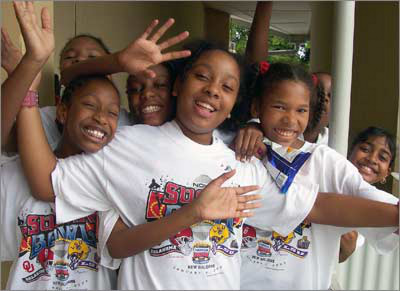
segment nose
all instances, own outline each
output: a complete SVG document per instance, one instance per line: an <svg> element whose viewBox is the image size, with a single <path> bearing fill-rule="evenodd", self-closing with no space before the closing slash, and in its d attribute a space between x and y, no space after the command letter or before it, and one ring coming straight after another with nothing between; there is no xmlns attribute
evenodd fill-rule
<svg viewBox="0 0 400 291"><path fill-rule="evenodd" d="M93 118L98 124L103 125L107 124L106 113L102 110L97 110L93 116Z"/></svg>
<svg viewBox="0 0 400 291"><path fill-rule="evenodd" d="M292 111L288 111L288 113L287 111L283 117L283 121L285 125L290 126L295 123L295 119L294 114Z"/></svg>
<svg viewBox="0 0 400 291"><path fill-rule="evenodd" d="M378 157L379 153L375 151L372 151L367 157L368 161L374 164L376 164L378 160Z"/></svg>
<svg viewBox="0 0 400 291"><path fill-rule="evenodd" d="M140 95L140 99L141 101L145 101L151 98L154 98L155 95L154 90L150 87L145 87Z"/></svg>
<svg viewBox="0 0 400 291"><path fill-rule="evenodd" d="M209 82L205 89L206 92L210 97L219 98L220 93L219 92L219 88L217 82L210 81L212 82Z"/></svg>

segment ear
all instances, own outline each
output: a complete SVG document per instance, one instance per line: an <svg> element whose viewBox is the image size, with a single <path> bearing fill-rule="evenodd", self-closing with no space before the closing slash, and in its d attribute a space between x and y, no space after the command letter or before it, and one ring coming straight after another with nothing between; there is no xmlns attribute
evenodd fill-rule
<svg viewBox="0 0 400 291"><path fill-rule="evenodd" d="M173 85L173 89L171 95L177 97L181 87L181 81L180 77L177 77Z"/></svg>
<svg viewBox="0 0 400 291"><path fill-rule="evenodd" d="M259 118L259 101L257 100L253 100L252 104L251 105L250 111L252 118Z"/></svg>
<svg viewBox="0 0 400 291"><path fill-rule="evenodd" d="M64 126L67 119L68 112L68 108L66 104L62 102L59 102L56 108L56 119Z"/></svg>

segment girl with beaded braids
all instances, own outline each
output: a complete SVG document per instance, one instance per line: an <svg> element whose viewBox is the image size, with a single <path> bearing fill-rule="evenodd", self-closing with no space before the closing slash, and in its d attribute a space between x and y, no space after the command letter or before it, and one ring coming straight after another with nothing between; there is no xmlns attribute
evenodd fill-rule
<svg viewBox="0 0 400 291"><path fill-rule="evenodd" d="M255 82L251 112L260 119L267 151L263 163L283 195L289 191L293 182L305 185L310 183L319 185L319 191L325 192L345 193L334 199L338 200L350 195L397 204L398 199L391 195L372 186L365 181L353 164L344 157L325 145L310 143L299 138L306 128L318 122L320 109L314 92L315 88L311 75L301 68L281 63L269 64L261 62L258 76ZM320 224L313 223L306 219L288 235L283 235L273 231L264 231L252 226L250 219L243 229L241 280L241 289L269 289L273 290L286 289L329 289L332 272L338 260L339 248L341 235L348 232L350 228L324 226ZM389 243L399 237L393 234L393 230L381 236L367 228L357 228L381 254L392 251L399 243ZM313 107L317 108L313 113L313 122L309 123L308 120Z"/></svg>

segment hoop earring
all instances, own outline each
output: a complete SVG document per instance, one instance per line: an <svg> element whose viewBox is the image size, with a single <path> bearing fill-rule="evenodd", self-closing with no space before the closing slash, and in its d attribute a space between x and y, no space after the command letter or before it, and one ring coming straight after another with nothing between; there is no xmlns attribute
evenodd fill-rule
<svg viewBox="0 0 400 291"><path fill-rule="evenodd" d="M386 182L386 178L387 177L383 178L384 179L380 181L381 184L385 184L387 181Z"/></svg>

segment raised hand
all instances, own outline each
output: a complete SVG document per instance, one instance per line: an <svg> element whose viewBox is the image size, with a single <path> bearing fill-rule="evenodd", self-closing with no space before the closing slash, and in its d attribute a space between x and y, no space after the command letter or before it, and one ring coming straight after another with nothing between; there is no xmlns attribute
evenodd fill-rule
<svg viewBox="0 0 400 291"><path fill-rule="evenodd" d="M32 1L27 2L23 1L13 1L14 7L16 15L26 47L26 56L30 58L33 61L40 63L45 63L53 51L55 46L53 30L51 25L51 21L48 9L46 7L41 10L41 25L39 25L35 14L34 5Z"/></svg>
<svg viewBox="0 0 400 291"><path fill-rule="evenodd" d="M13 43L8 33L4 27L1 27L1 65L7 73L9 75L10 75L20 61L22 57L22 54L20 50Z"/></svg>
<svg viewBox="0 0 400 291"><path fill-rule="evenodd" d="M123 69L130 74L136 74L139 72L144 72L149 77L155 77L155 74L152 70L148 69L149 67L166 61L186 57L190 55L190 51L186 50L180 51L174 51L166 53L162 53L162 51L186 39L190 34L186 31L181 33L158 44L157 43L167 30L176 22L171 18L166 21L152 36L150 36L153 30L158 24L158 20L154 20L141 36L130 44L127 48L118 53L118 61Z"/></svg>
<svg viewBox="0 0 400 291"><path fill-rule="evenodd" d="M249 210L261 207L261 202L254 202L262 198L259 194L243 195L249 192L259 189L259 186L231 187L221 187L223 183L233 176L235 174L235 170L223 174L209 183L202 191L199 197L193 201L193 206L196 210L201 220L225 219L228 218L241 218L253 216L253 212L249 211Z"/></svg>

